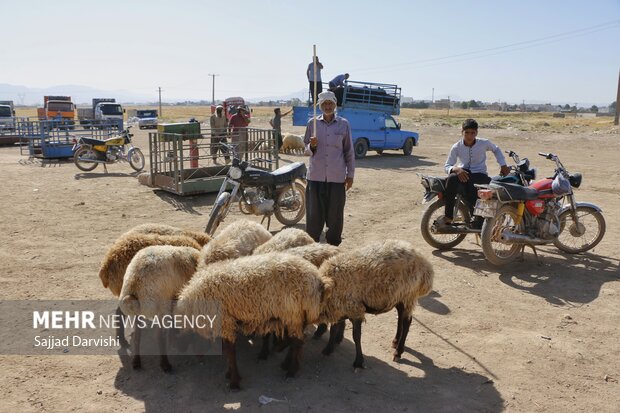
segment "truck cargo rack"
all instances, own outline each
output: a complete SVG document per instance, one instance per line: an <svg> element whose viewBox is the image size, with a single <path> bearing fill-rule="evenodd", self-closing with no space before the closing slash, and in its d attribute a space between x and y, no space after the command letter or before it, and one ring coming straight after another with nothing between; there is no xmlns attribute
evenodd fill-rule
<svg viewBox="0 0 620 413"><path fill-rule="evenodd" d="M153 186L178 195L189 195L214 192L218 192L223 181L228 171L230 163L226 160L226 156L222 151L212 154L212 150L223 148L222 144L210 142L213 130L200 127L200 133L177 133L149 132L150 172ZM245 128L248 143L246 151L238 151L241 159L251 162L254 167L269 171L277 169L279 164L274 130ZM226 141L230 144L231 140L229 135ZM160 125L163 129L167 125Z"/></svg>
<svg viewBox="0 0 620 413"><path fill-rule="evenodd" d="M396 85L366 82L350 81L346 80L344 88L337 88L335 92L338 100L343 108L359 109L380 111L394 115L398 115L400 111L401 88Z"/></svg>

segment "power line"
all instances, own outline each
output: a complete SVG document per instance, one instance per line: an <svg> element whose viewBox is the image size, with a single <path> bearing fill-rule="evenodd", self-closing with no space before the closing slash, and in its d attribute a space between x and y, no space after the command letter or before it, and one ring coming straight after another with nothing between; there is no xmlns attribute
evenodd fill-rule
<svg viewBox="0 0 620 413"><path fill-rule="evenodd" d="M445 56L433 58L415 60L414 61L364 69L351 69L357 73L365 73L381 71L389 68L393 68L405 66L415 66L419 64L430 63L425 65L420 65L417 67L425 67L456 62L454 61L468 60L496 55L538 46L564 40L614 28L620 27L620 19L571 31L535 39L528 40L495 47ZM464 59L460 59L467 56L471 56Z"/></svg>

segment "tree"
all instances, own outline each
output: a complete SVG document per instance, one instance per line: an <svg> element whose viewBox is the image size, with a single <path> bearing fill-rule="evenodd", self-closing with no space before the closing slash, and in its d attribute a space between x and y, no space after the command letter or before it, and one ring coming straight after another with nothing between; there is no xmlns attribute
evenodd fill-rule
<svg viewBox="0 0 620 413"><path fill-rule="evenodd" d="M563 108L566 110L569 110L570 109L570 105L569 104L565 104Z"/></svg>
<svg viewBox="0 0 620 413"><path fill-rule="evenodd" d="M611 112L615 112L616 108L616 106L617 102L615 101L609 105L609 108Z"/></svg>
<svg viewBox="0 0 620 413"><path fill-rule="evenodd" d="M467 109L468 107L468 103L464 101L460 103L460 105L462 109Z"/></svg>
<svg viewBox="0 0 620 413"><path fill-rule="evenodd" d="M474 101L476 100L473 100L473 99L468 102L468 107L471 108L478 108L479 106L478 102Z"/></svg>
<svg viewBox="0 0 620 413"><path fill-rule="evenodd" d="M599 109L596 105L593 105L590 109L590 111L594 113L598 113Z"/></svg>

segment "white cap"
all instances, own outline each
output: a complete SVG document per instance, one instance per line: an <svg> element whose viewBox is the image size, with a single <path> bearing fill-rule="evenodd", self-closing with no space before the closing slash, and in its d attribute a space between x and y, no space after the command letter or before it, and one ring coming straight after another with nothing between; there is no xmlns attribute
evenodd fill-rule
<svg viewBox="0 0 620 413"><path fill-rule="evenodd" d="M336 106L337 102L336 97L334 93L330 91L326 91L321 93L318 95L318 101L319 109L323 103L327 101L332 101Z"/></svg>

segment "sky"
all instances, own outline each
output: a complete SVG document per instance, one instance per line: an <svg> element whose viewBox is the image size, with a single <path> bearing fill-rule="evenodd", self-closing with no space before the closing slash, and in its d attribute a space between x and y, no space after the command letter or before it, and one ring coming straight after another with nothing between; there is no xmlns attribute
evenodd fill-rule
<svg viewBox="0 0 620 413"><path fill-rule="evenodd" d="M61 85L81 85L106 90L125 90L157 99L158 86L165 100L212 100L212 74L215 74L215 99L235 96L250 98L282 96L307 89L306 69L312 58L314 44L323 66L323 82L348 71L351 80L395 84L402 88L402 94L417 99L439 99L520 102L587 103L608 104L616 100L620 65L620 0L522 0L462 1L454 0L314 1L310 2L270 0L243 1L84 0L28 1L0 0L4 38L0 45L0 84L22 85L36 89Z"/></svg>

